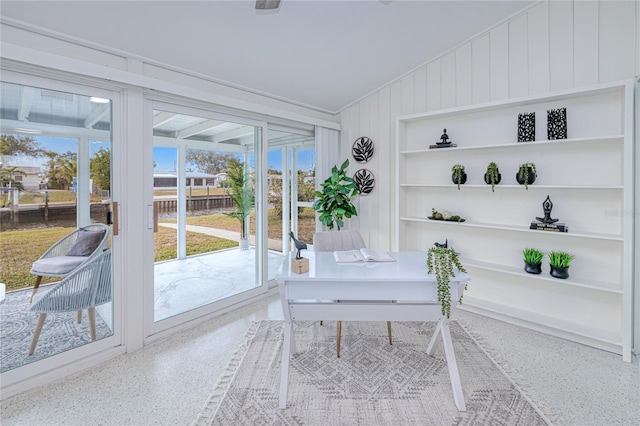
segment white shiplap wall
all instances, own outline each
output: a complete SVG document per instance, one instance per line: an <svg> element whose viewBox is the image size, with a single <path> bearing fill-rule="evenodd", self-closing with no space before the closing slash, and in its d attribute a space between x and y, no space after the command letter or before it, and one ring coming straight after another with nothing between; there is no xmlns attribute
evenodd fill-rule
<svg viewBox="0 0 640 426"><path fill-rule="evenodd" d="M369 248L392 249L392 240L395 233L395 120L397 116L537 94L631 78L640 73L640 34L640 4L635 1L553 1L540 3L482 33L463 44L401 77L367 97L341 111L341 158L351 158L351 174L361 167L371 170L376 179L376 187L370 195L358 197L357 204L359 216L351 220L349 227L360 230ZM362 165L355 163L350 152L353 141L360 136L368 136L374 140L376 151L371 162ZM441 135L432 135L434 143Z"/></svg>

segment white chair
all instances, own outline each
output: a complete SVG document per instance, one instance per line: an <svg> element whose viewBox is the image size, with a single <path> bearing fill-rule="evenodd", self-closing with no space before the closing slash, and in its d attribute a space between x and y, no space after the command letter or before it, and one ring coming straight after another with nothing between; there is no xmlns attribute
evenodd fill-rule
<svg viewBox="0 0 640 426"><path fill-rule="evenodd" d="M319 252L356 250L362 248L367 248L361 235L358 231L348 230L341 230L339 231L327 231L315 233L313 239L313 250ZM341 327L343 321L337 321L337 357L340 357ZM387 321L389 344L392 345L392 339L391 322Z"/></svg>
<svg viewBox="0 0 640 426"><path fill-rule="evenodd" d="M29 311L38 313L37 321L29 352L29 356L34 353L47 313L54 313L78 311L78 323L81 323L82 309L88 309L91 342L96 340L95 319L95 307L108 302L112 301L111 258L111 250L108 249L93 257L51 288L37 295Z"/></svg>
<svg viewBox="0 0 640 426"><path fill-rule="evenodd" d="M102 252L107 243L109 235L109 226L100 223L96 223L75 230L57 242L51 247L37 260L33 263L30 273L37 276L31 296L31 302L40 285L43 276L60 277L65 277L77 268Z"/></svg>

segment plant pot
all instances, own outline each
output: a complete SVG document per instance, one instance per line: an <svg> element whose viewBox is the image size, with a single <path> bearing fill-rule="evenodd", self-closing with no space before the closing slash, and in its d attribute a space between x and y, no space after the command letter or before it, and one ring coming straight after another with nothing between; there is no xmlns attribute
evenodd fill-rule
<svg viewBox="0 0 640 426"><path fill-rule="evenodd" d="M536 264L532 263L529 263L525 262L525 266L524 269L527 273L534 274L539 274L542 272L541 267L541 263Z"/></svg>
<svg viewBox="0 0 640 426"><path fill-rule="evenodd" d="M488 177L488 175L486 172L484 175L484 179L485 183L490 185L491 183L491 182ZM502 174L498 173L497 179L494 184L499 184L501 180L501 175Z"/></svg>
<svg viewBox="0 0 640 426"><path fill-rule="evenodd" d="M241 238L239 241L239 246L240 250L248 250L249 248L249 239L245 238Z"/></svg>
<svg viewBox="0 0 640 426"><path fill-rule="evenodd" d="M519 184L522 185L526 184L529 185L535 182L536 176L532 168L527 166L528 172L527 180L526 183L523 175L522 177L518 170L517 174L516 172L516 179Z"/></svg>
<svg viewBox="0 0 640 426"><path fill-rule="evenodd" d="M462 185L460 184L465 184L467 180L467 176L466 172L462 172L458 180L455 173L452 173L452 182L455 184Z"/></svg>
<svg viewBox="0 0 640 426"><path fill-rule="evenodd" d="M570 268L566 267L560 267L551 265L550 268L550 275L556 278L565 279L569 277L568 269Z"/></svg>

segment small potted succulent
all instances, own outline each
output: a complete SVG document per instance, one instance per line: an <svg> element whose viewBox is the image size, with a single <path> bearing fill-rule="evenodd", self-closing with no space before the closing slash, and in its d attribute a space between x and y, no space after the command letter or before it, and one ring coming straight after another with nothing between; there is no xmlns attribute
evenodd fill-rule
<svg viewBox="0 0 640 426"><path fill-rule="evenodd" d="M575 257L574 255L566 252L558 251L553 251L548 253L549 260L550 266L550 275L557 278L565 279L569 277L568 269L570 266L571 262Z"/></svg>
<svg viewBox="0 0 640 426"><path fill-rule="evenodd" d="M516 179L519 184L524 185L526 190L528 190L528 185L534 183L537 176L537 173L535 163L528 162L519 165L519 169L516 175Z"/></svg>
<svg viewBox="0 0 640 426"><path fill-rule="evenodd" d="M467 179L467 174L466 174L464 165L457 164L452 167L452 180L455 185L456 183L459 191L460 189L460 185L466 183Z"/></svg>
<svg viewBox="0 0 640 426"><path fill-rule="evenodd" d="M533 248L525 248L522 252L525 265L524 270L528 273L535 274L539 274L542 272L541 268L542 260L544 257L544 253L537 249Z"/></svg>
<svg viewBox="0 0 640 426"><path fill-rule="evenodd" d="M498 164L494 162L490 162L487 167L486 172L484 176L485 183L490 184L492 188L492 192L496 191L494 188L496 184L499 184L501 180L501 175L499 172Z"/></svg>

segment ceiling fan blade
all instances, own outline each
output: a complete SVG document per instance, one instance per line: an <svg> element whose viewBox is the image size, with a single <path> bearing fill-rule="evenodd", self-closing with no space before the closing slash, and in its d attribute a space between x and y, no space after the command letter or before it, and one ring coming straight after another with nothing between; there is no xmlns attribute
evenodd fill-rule
<svg viewBox="0 0 640 426"><path fill-rule="evenodd" d="M260 10L269 10L278 9L280 4L280 0L256 0L255 7L255 9Z"/></svg>

